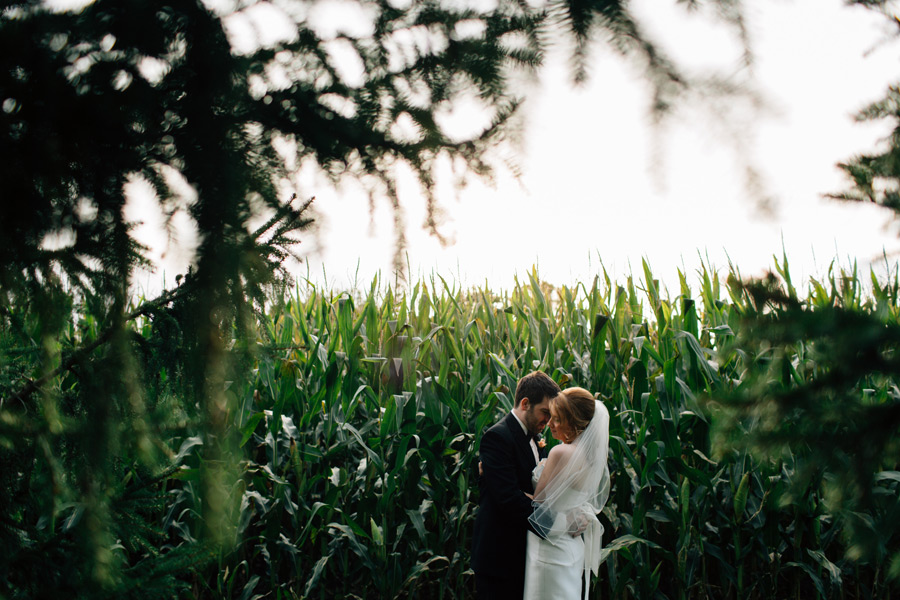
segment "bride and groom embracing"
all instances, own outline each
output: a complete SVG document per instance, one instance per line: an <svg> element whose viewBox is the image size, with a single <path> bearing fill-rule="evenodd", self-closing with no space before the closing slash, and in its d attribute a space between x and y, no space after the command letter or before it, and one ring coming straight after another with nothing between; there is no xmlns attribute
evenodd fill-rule
<svg viewBox="0 0 900 600"><path fill-rule="evenodd" d="M583 388L570 388L562 391L548 375L537 370L518 381L513 411L484 433L481 442L480 503L473 536L472 561L478 600L513 599L587 599L591 573L599 569L602 526L596 516L602 509L609 495L608 446L609 415L604 405ZM560 442L547 455L540 434L548 423L552 436Z"/></svg>

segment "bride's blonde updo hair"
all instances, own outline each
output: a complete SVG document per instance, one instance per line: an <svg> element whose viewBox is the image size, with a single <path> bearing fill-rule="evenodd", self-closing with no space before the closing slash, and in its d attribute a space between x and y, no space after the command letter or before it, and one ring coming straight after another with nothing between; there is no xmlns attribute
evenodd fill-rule
<svg viewBox="0 0 900 600"><path fill-rule="evenodd" d="M560 421L574 430L576 437L584 431L593 418L595 411L595 398L588 390L578 387L573 387L564 390L551 401Z"/></svg>

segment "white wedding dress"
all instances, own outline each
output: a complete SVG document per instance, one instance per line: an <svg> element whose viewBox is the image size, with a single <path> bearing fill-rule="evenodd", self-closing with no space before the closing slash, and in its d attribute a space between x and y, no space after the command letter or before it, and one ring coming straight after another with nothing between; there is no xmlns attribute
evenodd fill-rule
<svg viewBox="0 0 900 600"><path fill-rule="evenodd" d="M591 573L597 574L599 569L603 528L596 516L605 505L609 492L609 472L607 466L608 444L608 414L603 404L597 401L594 418L586 431L573 442L574 449L571 459L535 499L535 511L530 519L533 527L543 533L543 538L530 530L527 535L526 566L524 600L572 600L587 599ZM546 458L532 472L533 484L537 485L545 465ZM580 535L571 536L578 531L583 531Z"/></svg>
<svg viewBox="0 0 900 600"><path fill-rule="evenodd" d="M585 566L585 545L582 536L572 537L568 533L545 540L529 530L527 537L525 595L525 600L571 599L576 600L582 597L582 576ZM544 467L543 462L534 469L532 477L535 486ZM565 519L565 515L558 515L557 519Z"/></svg>

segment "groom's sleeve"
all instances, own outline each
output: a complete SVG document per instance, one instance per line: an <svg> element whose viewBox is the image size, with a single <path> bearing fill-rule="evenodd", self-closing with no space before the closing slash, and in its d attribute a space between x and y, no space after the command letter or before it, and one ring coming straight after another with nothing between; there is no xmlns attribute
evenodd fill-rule
<svg viewBox="0 0 900 600"><path fill-rule="evenodd" d="M488 430L481 439L480 454L484 472L483 479L487 494L502 508L505 514L525 522L532 513L532 502L518 486L514 450L510 444L505 442L499 433Z"/></svg>

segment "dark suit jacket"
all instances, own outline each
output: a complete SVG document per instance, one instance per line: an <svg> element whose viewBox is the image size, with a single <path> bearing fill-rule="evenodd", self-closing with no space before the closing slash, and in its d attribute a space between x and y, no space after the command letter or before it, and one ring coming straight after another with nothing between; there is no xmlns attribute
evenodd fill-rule
<svg viewBox="0 0 900 600"><path fill-rule="evenodd" d="M528 518L532 512L532 501L524 495L534 491L531 479L532 471L536 465L529 440L514 416L510 414L486 431L481 439L480 454L484 474L480 479L480 502L474 528L472 554L472 566L477 575L504 578L514 587L513 596L521 598L524 585L525 561L527 532L529 528ZM539 447L539 454L543 459L545 452Z"/></svg>

